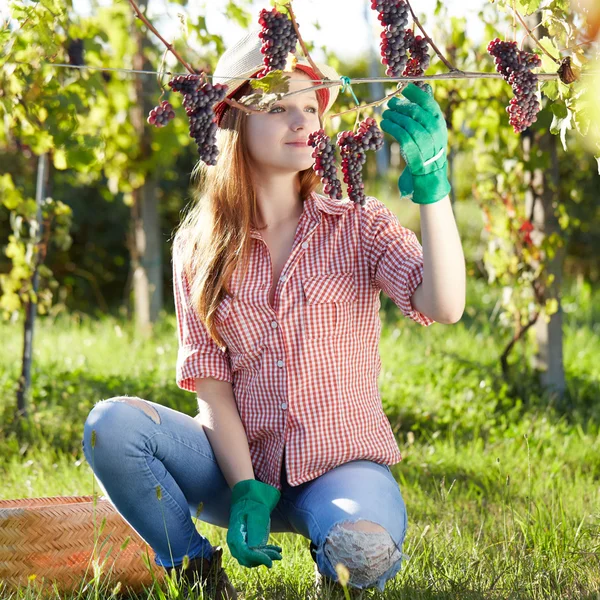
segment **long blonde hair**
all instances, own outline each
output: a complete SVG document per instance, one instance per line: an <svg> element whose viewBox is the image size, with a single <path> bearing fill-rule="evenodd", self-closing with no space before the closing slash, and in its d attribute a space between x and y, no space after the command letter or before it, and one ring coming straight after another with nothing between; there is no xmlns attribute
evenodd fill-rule
<svg viewBox="0 0 600 600"><path fill-rule="evenodd" d="M230 293L229 286L230 277L240 263L242 270L241 281L246 274L251 244L251 227L258 229L258 212L257 199L252 177L252 169L246 143L246 113L230 105L225 112L215 136L219 152L216 165L208 166L202 161L198 162L192 174L193 178L199 176L189 206L189 211L178 226L173 244L178 246L178 256L190 285L190 301L212 339L221 347L226 346L215 328L215 317L216 309L226 293ZM320 178L311 167L298 173L300 197L303 201L321 185ZM232 97L236 99L255 91L247 82ZM319 119L322 127L322 107L319 106Z"/></svg>

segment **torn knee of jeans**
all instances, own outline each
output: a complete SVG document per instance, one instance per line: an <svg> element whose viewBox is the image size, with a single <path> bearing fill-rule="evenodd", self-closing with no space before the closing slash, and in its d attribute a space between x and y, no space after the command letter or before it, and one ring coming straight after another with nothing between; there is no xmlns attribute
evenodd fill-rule
<svg viewBox="0 0 600 600"><path fill-rule="evenodd" d="M146 414L157 424L161 423L159 415L155 408L150 405L149 403L142 399L137 397L121 396L111 398L107 401L122 402L127 403L140 409Z"/></svg>
<svg viewBox="0 0 600 600"><path fill-rule="evenodd" d="M344 527L344 523L339 523L334 526L326 537L324 548L324 552L334 568L340 563L347 567L350 576L349 584L359 588L370 587L396 563L402 558L402 552L396 545L392 537L385 529L381 528L377 531L366 531Z"/></svg>

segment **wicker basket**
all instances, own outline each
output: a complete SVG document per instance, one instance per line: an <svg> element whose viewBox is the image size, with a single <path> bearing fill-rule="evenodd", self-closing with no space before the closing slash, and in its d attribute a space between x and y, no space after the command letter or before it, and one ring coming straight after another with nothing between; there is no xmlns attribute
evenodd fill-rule
<svg viewBox="0 0 600 600"><path fill-rule="evenodd" d="M164 577L164 570L153 563L154 552L123 518L105 496L98 497L94 510L93 496L60 497L0 500L0 580L12 587L35 587L43 594L51 590L54 585L61 591L68 592L80 589L94 577L94 546L101 571L98 585L114 585L120 580L122 592L132 591L137 592L150 588L154 579L161 583ZM128 543L122 548L129 537Z"/></svg>

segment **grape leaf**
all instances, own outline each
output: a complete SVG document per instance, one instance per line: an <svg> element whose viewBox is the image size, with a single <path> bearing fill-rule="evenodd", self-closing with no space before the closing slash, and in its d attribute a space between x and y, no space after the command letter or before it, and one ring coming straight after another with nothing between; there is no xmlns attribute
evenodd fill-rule
<svg viewBox="0 0 600 600"><path fill-rule="evenodd" d="M234 1L230 0L227 4L224 12L226 17L230 20L234 20L245 29L249 28L250 22L250 17L248 13L244 10L236 5Z"/></svg>
<svg viewBox="0 0 600 600"><path fill-rule="evenodd" d="M520 14L524 16L529 15L537 11L540 5L541 0L516 0L515 7Z"/></svg>
<svg viewBox="0 0 600 600"><path fill-rule="evenodd" d="M267 93L271 92L276 93L282 92L286 94L289 90L289 83L290 77L286 75L280 70L273 70L261 79L253 79L249 82L254 89L260 89Z"/></svg>
<svg viewBox="0 0 600 600"><path fill-rule="evenodd" d="M553 114L559 118L564 118L568 116L568 110L567 106L563 103L559 102L555 102L549 107Z"/></svg>
<svg viewBox="0 0 600 600"><path fill-rule="evenodd" d="M567 22L561 19L559 19L551 15L547 19L545 23L548 32L550 36L557 37L564 34L567 38L570 38L572 34L572 30L571 25Z"/></svg>
<svg viewBox="0 0 600 600"><path fill-rule="evenodd" d="M550 131L553 134L560 134L561 142L565 151L567 151L566 140L566 132L568 129L572 129L572 112L568 107L564 107L567 112L566 116L562 117L554 113ZM554 106L562 106L556 103L551 106L551 108L554 112Z"/></svg>
<svg viewBox="0 0 600 600"><path fill-rule="evenodd" d="M585 136L588 135L592 118L589 103L585 101L580 101L572 103L573 117L573 121L580 134Z"/></svg>
<svg viewBox="0 0 600 600"><path fill-rule="evenodd" d="M550 80L546 81L542 84L540 89L543 94L552 100L556 100L558 97L558 85L557 80Z"/></svg>
<svg viewBox="0 0 600 600"><path fill-rule="evenodd" d="M551 56L558 60L560 59L560 53L558 49L554 43L553 39L547 36L543 36L545 37L540 38L539 42L546 50Z"/></svg>

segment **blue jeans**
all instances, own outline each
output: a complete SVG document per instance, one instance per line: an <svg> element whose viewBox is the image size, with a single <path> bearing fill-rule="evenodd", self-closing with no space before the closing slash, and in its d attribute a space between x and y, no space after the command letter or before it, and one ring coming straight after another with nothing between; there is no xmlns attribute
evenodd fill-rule
<svg viewBox="0 0 600 600"><path fill-rule="evenodd" d="M162 567L181 565L184 556L210 558L214 550L209 541L198 532L192 517L224 528L228 528L231 491L221 471L199 418L136 397L120 396L98 402L91 410L85 422L82 443L84 454L104 492L119 513L154 551L156 564ZM341 465L313 480L294 487L288 486L284 460L281 498L271 515L271 533L290 532L309 538L311 554L321 574L337 581L335 566L339 561L347 566L351 575L349 585L356 588L377 587L383 591L386 582L399 572L403 556L401 551L407 528L406 508L398 486L388 466L365 460L356 460ZM352 525L358 521L369 521L377 525L378 534L359 531ZM92 449L92 431L95 438Z"/></svg>

